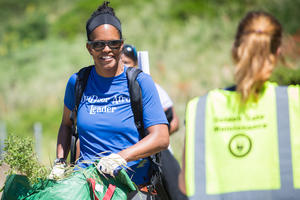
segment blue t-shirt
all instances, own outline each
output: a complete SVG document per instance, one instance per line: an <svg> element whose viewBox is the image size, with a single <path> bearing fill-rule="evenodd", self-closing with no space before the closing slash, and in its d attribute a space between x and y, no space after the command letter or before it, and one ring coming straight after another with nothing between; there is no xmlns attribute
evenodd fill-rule
<svg viewBox="0 0 300 200"><path fill-rule="evenodd" d="M80 152L79 167L85 167L89 165L81 161L92 161L111 153L117 153L137 143L140 139L139 134L134 122L134 118L131 106L128 86L126 74L127 67L124 65L124 72L117 76L108 78L98 75L94 66L92 69L78 109L77 124L80 142ZM164 114L156 88L151 76L141 72L136 79L140 85L142 92L144 126L147 128L153 125L168 123ZM133 170L127 170L128 174L137 185L145 183L149 181L148 176L149 163L148 159L141 159L136 161L128 162L127 167ZM73 110L75 103L75 85L77 74L73 74L70 78L67 85L65 93L64 102L68 109Z"/></svg>

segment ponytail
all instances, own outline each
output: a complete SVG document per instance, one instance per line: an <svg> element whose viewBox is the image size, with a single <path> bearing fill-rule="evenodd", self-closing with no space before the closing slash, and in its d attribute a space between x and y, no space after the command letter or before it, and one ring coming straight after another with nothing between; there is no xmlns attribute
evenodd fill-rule
<svg viewBox="0 0 300 200"><path fill-rule="evenodd" d="M281 36L281 27L279 23L269 15L263 12L250 12L240 23L232 51L233 58L236 63L235 74L235 80L237 87L237 92L241 93L241 98L243 102L247 101L252 94L257 99L263 85L269 78L273 69L274 69L276 61L276 53L280 44Z"/></svg>

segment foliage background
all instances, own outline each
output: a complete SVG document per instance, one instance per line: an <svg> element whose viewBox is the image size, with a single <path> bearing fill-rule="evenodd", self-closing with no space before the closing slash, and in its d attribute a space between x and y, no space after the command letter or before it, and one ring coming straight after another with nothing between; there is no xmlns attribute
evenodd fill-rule
<svg viewBox="0 0 300 200"><path fill-rule="evenodd" d="M300 0L184 0L138 0L111 0L111 6L115 8L116 14L121 20L126 43L134 44L138 50L149 50L151 73L154 79L167 91L174 102L175 109L180 118L180 130L170 138L176 158L180 160L183 147L185 106L188 100L195 96L202 95L210 89L218 87L225 87L233 84L233 66L230 56L230 52L235 32L238 22L245 13L250 10L265 10L276 16L283 25L285 33L282 51L291 67L287 68L281 63L271 78L281 84L300 83L300 23ZM51 161L55 159L56 138L62 115L64 91L69 76L82 67L91 64L92 60L85 48L86 37L85 32L85 22L102 1L90 0L54 0L50 1L36 0L0 0L0 76L0 120L6 123L8 133L32 137L33 124L38 121L43 124L43 152L42 162L51 165Z"/></svg>

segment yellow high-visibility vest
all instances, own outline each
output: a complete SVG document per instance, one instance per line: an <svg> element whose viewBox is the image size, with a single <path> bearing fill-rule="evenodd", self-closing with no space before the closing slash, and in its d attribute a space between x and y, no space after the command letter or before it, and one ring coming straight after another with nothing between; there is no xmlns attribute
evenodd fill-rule
<svg viewBox="0 0 300 200"><path fill-rule="evenodd" d="M186 116L186 154L185 173L187 194L190 199L201 200L271 200L282 199L289 200L300 199L300 86L278 87L274 83L266 82L260 95L258 101L250 101L243 105L237 92L218 89L211 91L205 96L192 99L187 105Z"/></svg>

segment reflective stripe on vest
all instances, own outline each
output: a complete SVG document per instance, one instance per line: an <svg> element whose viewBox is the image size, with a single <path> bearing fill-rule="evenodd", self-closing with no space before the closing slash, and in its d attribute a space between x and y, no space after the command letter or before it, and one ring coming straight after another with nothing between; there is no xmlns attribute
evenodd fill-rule
<svg viewBox="0 0 300 200"><path fill-rule="evenodd" d="M188 104L187 111L186 126L187 130L186 141L186 188L189 199L196 200L272 200L282 199L289 200L300 199L300 189L295 189L293 179L293 171L291 147L290 134L289 107L289 102L287 90L287 87L276 87L275 91L276 95L277 123L278 145L280 176L280 189L264 190L254 190L231 192L216 194L207 194L207 182L205 162L206 158L205 127L206 107L207 95L203 97L194 99ZM223 166L217 166L221 168Z"/></svg>

